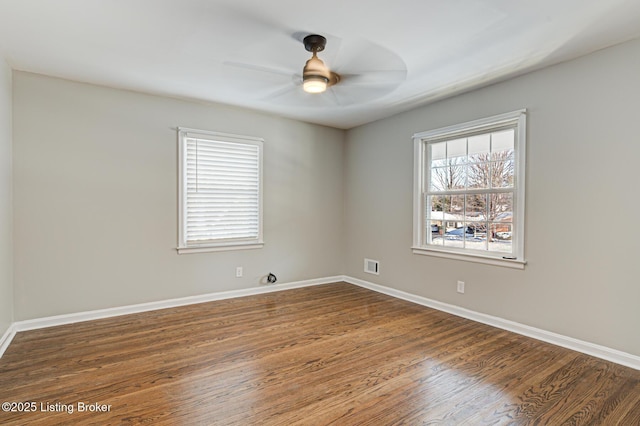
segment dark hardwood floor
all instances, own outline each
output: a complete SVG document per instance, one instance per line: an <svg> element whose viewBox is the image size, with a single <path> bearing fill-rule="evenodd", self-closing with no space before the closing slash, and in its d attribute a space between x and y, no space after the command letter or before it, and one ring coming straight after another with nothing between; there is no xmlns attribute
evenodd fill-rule
<svg viewBox="0 0 640 426"><path fill-rule="evenodd" d="M36 404L12 408L35 408L35 412L0 412L1 425L138 424L203 425L504 425L640 425L640 371L635 370L344 283L338 283L144 313L19 333L0 361L0 402L32 402Z"/></svg>

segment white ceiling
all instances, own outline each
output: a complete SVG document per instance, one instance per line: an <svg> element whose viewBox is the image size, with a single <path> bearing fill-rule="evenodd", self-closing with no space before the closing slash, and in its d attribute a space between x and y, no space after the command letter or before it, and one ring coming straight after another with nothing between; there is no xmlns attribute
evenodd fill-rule
<svg viewBox="0 0 640 426"><path fill-rule="evenodd" d="M287 0L0 0L0 53L13 68L90 83L176 97L236 105L339 128L349 128L519 74L580 56L640 36L640 0L322 0L317 3ZM328 40L326 50L318 55L333 69L345 75L345 80L323 95L306 95L298 84L302 68L310 55L299 40L308 33L323 34Z"/></svg>

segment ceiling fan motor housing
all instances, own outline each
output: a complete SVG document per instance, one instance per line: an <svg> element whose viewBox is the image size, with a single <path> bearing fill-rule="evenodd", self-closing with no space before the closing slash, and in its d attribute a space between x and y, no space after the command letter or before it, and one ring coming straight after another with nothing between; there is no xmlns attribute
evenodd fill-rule
<svg viewBox="0 0 640 426"><path fill-rule="evenodd" d="M315 55L307 61L303 70L303 80L315 77L320 77L324 79L328 83L330 79L331 75L330 71L320 59Z"/></svg>

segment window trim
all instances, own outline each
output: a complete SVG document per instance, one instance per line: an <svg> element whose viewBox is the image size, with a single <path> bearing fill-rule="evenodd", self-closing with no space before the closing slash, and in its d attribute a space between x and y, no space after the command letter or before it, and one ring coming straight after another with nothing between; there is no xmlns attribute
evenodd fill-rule
<svg viewBox="0 0 640 426"><path fill-rule="evenodd" d="M432 130L417 133L413 135L414 147L414 179L413 202L413 242L412 249L414 254L418 254L520 269L524 269L526 262L524 254L525 209L526 145L526 108L506 113ZM506 126L515 126L516 137L515 156L516 172L514 176L514 211L513 226L515 233L513 243L515 259L488 252L484 254L476 251L471 252L465 249L440 247L426 244L426 206L423 201L426 189L426 173L428 173L426 161L426 148L428 143L453 139L493 131Z"/></svg>
<svg viewBox="0 0 640 426"><path fill-rule="evenodd" d="M178 127L178 213L178 245L177 250L178 254L254 249L264 247L263 234L263 147L264 139L255 137L209 131L182 127ZM187 180L185 175L187 163L186 146L186 139L192 137L223 142L244 144L258 146L258 177L259 181L258 192L258 234L257 238L227 240L214 243L210 242L201 244L188 244L186 240L186 210Z"/></svg>

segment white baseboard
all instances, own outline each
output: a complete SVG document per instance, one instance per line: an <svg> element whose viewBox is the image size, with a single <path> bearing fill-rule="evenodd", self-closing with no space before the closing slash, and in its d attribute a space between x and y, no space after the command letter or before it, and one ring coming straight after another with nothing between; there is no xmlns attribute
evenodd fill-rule
<svg viewBox="0 0 640 426"><path fill-rule="evenodd" d="M473 311L388 287L347 276L336 276L309 280L214 293L98 310L61 315L29 320L19 321L12 324L0 340L0 358L17 332L37 329L117 316L220 300L325 284L343 281L384 294L502 329L560 346L632 368L640 371L640 357L603 346L565 336L497 317Z"/></svg>
<svg viewBox="0 0 640 426"><path fill-rule="evenodd" d="M344 281L365 288L381 293L465 318L539 340L599 358L635 369L640 371L640 357L610 348L522 324L501 318L477 312L453 305L444 303L391 288L350 277L344 277Z"/></svg>
<svg viewBox="0 0 640 426"><path fill-rule="evenodd" d="M1 349L8 345L16 332L26 331L74 323L131 314L195 304L240 297L274 292L342 281L343 276L336 276L288 283L267 285L237 290L226 291L146 303L89 311L47 317L14 322L10 328L13 334L6 333L2 341Z"/></svg>
<svg viewBox="0 0 640 426"><path fill-rule="evenodd" d="M13 339L16 333L15 326L15 324L11 324L4 334L0 338L0 359L6 350Z"/></svg>

